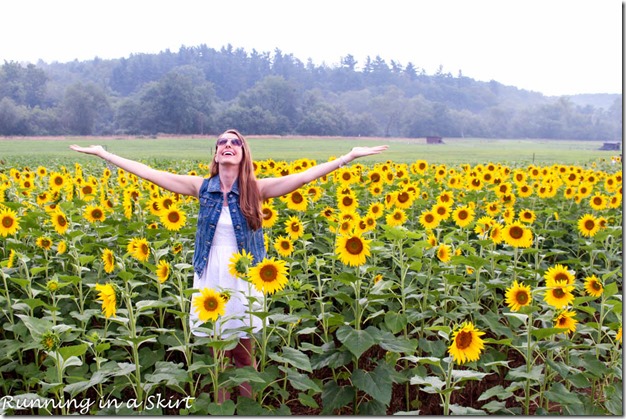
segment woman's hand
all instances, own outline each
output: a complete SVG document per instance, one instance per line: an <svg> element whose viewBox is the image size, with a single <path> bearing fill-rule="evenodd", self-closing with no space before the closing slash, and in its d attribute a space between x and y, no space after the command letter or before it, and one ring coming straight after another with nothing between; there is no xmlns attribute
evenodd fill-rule
<svg viewBox="0 0 626 419"><path fill-rule="evenodd" d="M106 153L106 151L102 146L98 145L92 145L88 147L83 147L73 144L75 145L70 145L69 148L75 151L87 154L95 155L101 157Z"/></svg>
<svg viewBox="0 0 626 419"><path fill-rule="evenodd" d="M369 147L355 147L345 156L350 161L351 161L357 158L366 156L371 155L378 154L384 151L388 148L388 145L379 145L381 146Z"/></svg>

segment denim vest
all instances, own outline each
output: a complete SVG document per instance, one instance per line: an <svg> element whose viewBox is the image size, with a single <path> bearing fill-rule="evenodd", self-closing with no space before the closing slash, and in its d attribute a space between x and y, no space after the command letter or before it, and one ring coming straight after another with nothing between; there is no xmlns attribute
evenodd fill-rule
<svg viewBox="0 0 626 419"><path fill-rule="evenodd" d="M194 269L198 276L201 276L205 268L216 229L217 223L223 208L224 197L220 187L219 174L205 180L202 184L198 195L200 206L198 217L193 260ZM231 216L239 253L243 248L253 256L252 266L258 264L266 255L264 240L263 227L256 230L251 229L241 211L239 200L238 180L236 180L231 190L227 195L228 208Z"/></svg>

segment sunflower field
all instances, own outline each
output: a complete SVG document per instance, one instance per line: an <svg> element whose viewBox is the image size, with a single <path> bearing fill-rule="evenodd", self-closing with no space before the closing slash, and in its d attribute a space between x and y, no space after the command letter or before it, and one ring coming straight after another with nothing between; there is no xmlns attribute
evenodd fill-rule
<svg viewBox="0 0 626 419"><path fill-rule="evenodd" d="M196 310L208 330L222 314L228 291L192 288L192 260L198 205L196 198L174 195L95 158L83 164L42 163L26 160L18 167L0 169L0 414L244 414L513 414L622 415L622 174L620 157L577 165L434 164L421 159L409 164L389 161L367 164L355 162L288 195L263 203L267 258L252 267L249 253L235 254L230 262L231 271L262 292L261 310L245 314L262 319L262 329L253 335L257 367L231 368L219 353L236 345L234 338L196 337L189 330L189 310ZM293 161L256 161L256 177L281 176L306 169L317 162L301 158ZM197 161L162 162L160 170L207 176L208 166ZM254 395L215 403L219 389L235 390L241 382L251 384Z"/></svg>

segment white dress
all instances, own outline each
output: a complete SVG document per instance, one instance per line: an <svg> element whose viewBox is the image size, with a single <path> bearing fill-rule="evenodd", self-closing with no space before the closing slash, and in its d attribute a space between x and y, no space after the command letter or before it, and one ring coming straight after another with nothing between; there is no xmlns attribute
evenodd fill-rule
<svg viewBox="0 0 626 419"><path fill-rule="evenodd" d="M261 319L247 312L253 312L260 311L263 294L256 290L254 285L245 280L232 276L229 271L228 266L232 255L238 252L237 244L231 217L227 205L221 212L209 254L206 267L200 277L194 272L193 288L197 289L210 288L218 292L229 290L231 299L225 304L225 314L215 322L214 330L220 330L220 336L225 338L235 333L240 337L249 337L247 331L232 331L232 329L243 327L249 327L252 319L253 333L261 329ZM206 337L206 333L194 329L202 326L203 322L198 319L198 315L192 303L189 322L191 330L195 336ZM257 297L252 306L252 310L248 310L249 302L247 296ZM195 292L192 297L192 301L195 296L200 294Z"/></svg>

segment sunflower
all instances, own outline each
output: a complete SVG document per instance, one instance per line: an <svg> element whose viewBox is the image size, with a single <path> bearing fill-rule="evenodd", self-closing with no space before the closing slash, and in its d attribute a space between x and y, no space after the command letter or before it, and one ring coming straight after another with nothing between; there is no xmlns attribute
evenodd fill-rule
<svg viewBox="0 0 626 419"><path fill-rule="evenodd" d="M150 247L147 239L143 238L132 238L128 246L128 249L131 254L135 258L140 261L146 261L150 254Z"/></svg>
<svg viewBox="0 0 626 419"><path fill-rule="evenodd" d="M410 208L413 203L414 199L414 195L410 193L410 192L406 190L402 190L397 193L395 203L396 207L403 209L407 209Z"/></svg>
<svg viewBox="0 0 626 419"><path fill-rule="evenodd" d="M574 311L566 310L558 314L554 320L554 324L556 328L561 328L568 329L563 332L567 335L576 331L576 324L579 322L573 317L577 314Z"/></svg>
<svg viewBox="0 0 626 419"><path fill-rule="evenodd" d="M219 316L224 315L225 311L225 302L221 294L212 289L206 288L202 288L200 293L194 296L192 304L195 310L198 314L198 317L200 321L204 322L217 320Z"/></svg>
<svg viewBox="0 0 626 419"><path fill-rule="evenodd" d="M452 215L453 219L458 226L462 228L468 226L473 221L474 217L474 210L467 206L460 206L453 211Z"/></svg>
<svg viewBox="0 0 626 419"><path fill-rule="evenodd" d="M532 297L531 290L530 286L527 286L514 281L511 287L507 288L505 295L506 299L505 301L512 311L516 312L522 307L530 305L532 301Z"/></svg>
<svg viewBox="0 0 626 419"><path fill-rule="evenodd" d="M99 293L98 299L102 301L102 310L106 318L116 315L116 292L114 286L110 283L102 285L96 283L95 288Z"/></svg>
<svg viewBox="0 0 626 419"><path fill-rule="evenodd" d="M54 332L51 329L42 334L40 342L44 350L49 351L55 351L59 348L61 344L61 340L59 336Z"/></svg>
<svg viewBox="0 0 626 419"><path fill-rule="evenodd" d="M262 261L250 269L250 280L258 291L271 294L284 288L288 282L288 272L285 265L285 261L272 258L264 258Z"/></svg>
<svg viewBox="0 0 626 419"><path fill-rule="evenodd" d="M69 228L69 224L67 218L63 212L59 208L50 214L51 221L54 228L58 234L64 234L67 230Z"/></svg>
<svg viewBox="0 0 626 419"><path fill-rule="evenodd" d="M183 247L182 243L178 242L173 245L172 250L173 253L176 254L180 253L183 249Z"/></svg>
<svg viewBox="0 0 626 419"><path fill-rule="evenodd" d="M15 260L17 255L13 248L11 249L9 253L9 257L7 263L7 268L12 268L14 265Z"/></svg>
<svg viewBox="0 0 626 419"><path fill-rule="evenodd" d="M620 326L616 334L616 338L615 339L620 343L622 343L622 326Z"/></svg>
<svg viewBox="0 0 626 419"><path fill-rule="evenodd" d="M292 240L296 240L304 235L304 227L302 221L296 216L292 216L287 220L285 222L285 231L289 236Z"/></svg>
<svg viewBox="0 0 626 419"><path fill-rule="evenodd" d="M308 202L307 196L300 190L296 190L281 198L286 204L287 208L293 210L303 212L307 210Z"/></svg>
<svg viewBox="0 0 626 419"><path fill-rule="evenodd" d="M168 278L170 274L171 270L171 266L168 262L164 260L160 260L157 266L156 272L158 281L163 284Z"/></svg>
<svg viewBox="0 0 626 419"><path fill-rule="evenodd" d="M49 180L49 184L50 188L54 191L58 191L64 188L68 183L67 179L66 178L63 174L56 172L54 172L50 174Z"/></svg>
<svg viewBox="0 0 626 419"><path fill-rule="evenodd" d="M436 213L431 210L423 211L419 218L420 223L425 229L430 230L434 229L438 226L440 222L440 218L438 217Z"/></svg>
<svg viewBox="0 0 626 419"><path fill-rule="evenodd" d="M427 241L429 245L431 248L437 246L437 239L435 235L431 233L429 233L427 239Z"/></svg>
<svg viewBox="0 0 626 419"><path fill-rule="evenodd" d="M520 184L518 187L517 191L517 195L521 198L525 198L530 197L533 193L533 189L531 185L525 184Z"/></svg>
<svg viewBox="0 0 626 419"><path fill-rule="evenodd" d="M527 224L531 224L536 220L536 216L535 212L529 209L524 209L523 211L522 209L518 215L520 221Z"/></svg>
<svg viewBox="0 0 626 419"><path fill-rule="evenodd" d="M489 234L488 232L489 237L492 241L496 245L501 243L504 239L503 232L503 228L504 228L501 224L496 222L489 228Z"/></svg>
<svg viewBox="0 0 626 419"><path fill-rule="evenodd" d="M440 261L445 262L446 262L450 261L451 257L451 246L446 244L442 244L438 246L437 251L437 257Z"/></svg>
<svg viewBox="0 0 626 419"><path fill-rule="evenodd" d="M596 275L592 275L585 278L584 288L587 294L594 297L600 297L604 290L603 285L599 278L596 277Z"/></svg>
<svg viewBox="0 0 626 419"><path fill-rule="evenodd" d="M368 209L368 214L371 214L374 218L378 219L379 218L383 215L384 209L384 205L379 202L375 202L371 204L370 205Z"/></svg>
<svg viewBox="0 0 626 419"><path fill-rule="evenodd" d="M548 282L553 281L558 281L563 283L566 285L573 285L575 280L573 272L569 271L567 266L559 264L556 264L555 266L548 268L544 275L544 279Z"/></svg>
<svg viewBox="0 0 626 419"><path fill-rule="evenodd" d="M503 231L504 242L513 247L527 248L532 245L533 237L532 231L524 226L520 221L516 221L512 223L507 225L506 225Z"/></svg>
<svg viewBox="0 0 626 419"><path fill-rule="evenodd" d="M436 203L432 208L431 211L436 214L440 220L446 220L450 217L451 213L450 206L449 204L440 203Z"/></svg>
<svg viewBox="0 0 626 419"><path fill-rule="evenodd" d="M281 235L275 239L273 244L275 249L281 257L288 257L293 253L294 249L293 242L288 238Z"/></svg>
<svg viewBox="0 0 626 419"><path fill-rule="evenodd" d="M177 205L171 205L169 208L162 210L160 217L161 223L165 226L167 230L172 231L178 231L185 225L186 221L186 215L183 211L179 209Z"/></svg>
<svg viewBox="0 0 626 419"><path fill-rule="evenodd" d="M562 281L547 280L547 289L544 296L544 300L550 305L558 309L564 308L574 300L574 296L571 291L574 289L574 285L568 285Z"/></svg>
<svg viewBox="0 0 626 419"><path fill-rule="evenodd" d="M253 255L249 253L243 248L240 252L234 253L231 257L229 261L228 269L230 274L234 277L242 278L243 279L247 278L249 269L253 262Z"/></svg>
<svg viewBox="0 0 626 419"><path fill-rule="evenodd" d="M453 333L452 342L448 349L451 356L457 364L462 364L468 361L475 361L480 358L480 354L484 347L484 343L481 337L485 333L476 329L474 325L470 322L466 322L458 329Z"/></svg>
<svg viewBox="0 0 626 419"><path fill-rule="evenodd" d="M402 225L406 222L407 218L407 216L404 210L400 208L396 208L393 212L389 213L386 217L386 221L387 225L394 226L398 226Z"/></svg>
<svg viewBox="0 0 626 419"><path fill-rule="evenodd" d="M53 244L52 239L46 236L41 236L37 238L36 243L37 246L45 250L50 250Z"/></svg>
<svg viewBox="0 0 626 419"><path fill-rule="evenodd" d="M263 201L261 210L262 216L262 227L268 229L274 226L278 218L278 215L271 202L267 201Z"/></svg>
<svg viewBox="0 0 626 419"><path fill-rule="evenodd" d="M602 210L606 208L608 203L608 198L604 195L600 193L596 193L595 195L591 197L589 202L591 207L595 210L600 211L598 210Z"/></svg>
<svg viewBox="0 0 626 419"><path fill-rule="evenodd" d="M597 221L596 217L590 214L586 214L578 220L578 229L581 234L588 237L592 237L600 230L600 225Z"/></svg>
<svg viewBox="0 0 626 419"><path fill-rule="evenodd" d="M16 212L8 208L3 208L5 209L0 210L0 234L4 237L14 234L19 230L19 221L20 217L18 217Z"/></svg>
<svg viewBox="0 0 626 419"><path fill-rule="evenodd" d="M337 201L337 206L341 212L353 212L357 210L358 206L358 198L352 193L347 194L342 194L338 196Z"/></svg>
<svg viewBox="0 0 626 419"><path fill-rule="evenodd" d="M312 185L314 186L309 186L306 191L308 197L312 202L316 202L322 197L323 191L319 186L318 186Z"/></svg>
<svg viewBox="0 0 626 419"><path fill-rule="evenodd" d="M354 234L350 235L340 235L336 244L336 252L341 262L346 265L355 266L361 266L366 262L366 258L370 255L370 250L369 243L372 241L364 239L358 234Z"/></svg>
<svg viewBox="0 0 626 419"><path fill-rule="evenodd" d="M115 257L113 252L109 249L104 249L103 251L102 258L104 265L104 269L106 273L112 273L115 267Z"/></svg>
<svg viewBox="0 0 626 419"><path fill-rule="evenodd" d="M59 242L59 243L57 246L57 254L59 255L64 254L67 250L67 243L63 240Z"/></svg>
<svg viewBox="0 0 626 419"><path fill-rule="evenodd" d="M104 209L98 205L88 205L83 214L84 218L91 223L98 221L102 222L106 218Z"/></svg>

